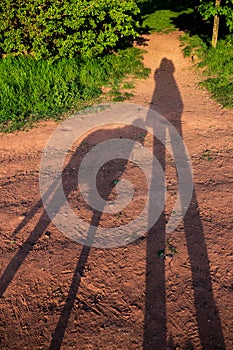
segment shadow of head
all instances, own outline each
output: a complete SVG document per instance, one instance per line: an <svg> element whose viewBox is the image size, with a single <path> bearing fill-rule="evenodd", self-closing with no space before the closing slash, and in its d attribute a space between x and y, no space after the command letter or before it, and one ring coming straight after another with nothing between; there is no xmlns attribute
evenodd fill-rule
<svg viewBox="0 0 233 350"><path fill-rule="evenodd" d="M166 58L163 58L161 61L160 66L155 72L155 79L156 79L158 75L162 73L166 73L167 75L171 74L172 76L175 71L175 67L172 61Z"/></svg>

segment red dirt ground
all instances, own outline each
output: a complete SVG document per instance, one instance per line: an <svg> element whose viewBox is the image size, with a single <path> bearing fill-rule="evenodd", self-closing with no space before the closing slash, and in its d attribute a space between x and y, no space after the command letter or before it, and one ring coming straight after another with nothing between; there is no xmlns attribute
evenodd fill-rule
<svg viewBox="0 0 233 350"><path fill-rule="evenodd" d="M97 350L101 349L122 350L204 349L208 350L233 349L232 323L233 319L232 240L233 219L232 214L233 168L232 111L224 109L211 98L208 92L198 87L199 77L192 68L190 60L183 57L178 38L179 32L164 35L153 34L148 37L144 64L153 70L147 80L138 81L134 92L135 96L131 101L138 105L149 106L162 114L174 125L182 136L191 156L194 173L194 192L190 207L183 221L175 231L166 236L164 230L177 190L176 172L171 157L157 149L157 157L166 170L168 189L167 205L158 222L146 237L126 246L112 249L102 249L83 247L67 238L52 224L44 211L40 199L38 178L41 157L48 138L58 125L54 121L42 122L36 128L11 134L0 134L0 192L1 196L0 217L0 249L1 253L0 270L0 349L56 350L60 349ZM97 223L107 227L126 223L140 212L145 193L143 173L135 170L132 164L111 162L104 182L109 184L118 176L123 176L132 180L139 192L127 210L111 218L104 214ZM72 166L76 167L89 149L94 145L107 138L122 136L142 141L148 147L153 147L153 141L146 136L140 139L140 130L128 127L121 130L96 131L86 137L85 142L80 144L67 169L70 177ZM68 198L71 205L78 214L90 222L92 212L81 199L77 190L70 187ZM110 189L103 188L100 175L100 186L103 196L109 195ZM158 253L165 249L164 256Z"/></svg>

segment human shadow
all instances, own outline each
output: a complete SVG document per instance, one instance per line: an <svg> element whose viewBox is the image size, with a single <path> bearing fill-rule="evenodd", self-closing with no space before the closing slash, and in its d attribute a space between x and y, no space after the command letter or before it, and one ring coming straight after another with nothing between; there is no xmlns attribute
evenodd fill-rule
<svg viewBox="0 0 233 350"><path fill-rule="evenodd" d="M209 262L203 227L199 213L199 208L196 193L194 188L190 205L183 220L187 247L191 267L192 279L197 324L201 344L203 349L225 349L224 341L220 318L213 294ZM162 350L167 348L167 329L165 271L165 260L156 252L161 251L165 248L166 240L166 218L164 210L159 219L153 228L149 231L147 239L146 274L146 293L143 350L159 349ZM175 66L170 59L163 58L159 68L154 72L155 88L151 102L151 108L163 115L176 129L182 137L182 123L181 119L183 110L183 104L180 92L174 77ZM166 144L166 134L170 132L165 128L160 133L160 142L154 138L153 152L163 168L166 172L166 156L165 152ZM174 160L180 155L177 149L176 142L171 138L170 142ZM180 195L181 208L184 210L184 196ZM153 217L153 211L148 215ZM150 124L150 117L146 123Z"/></svg>
<svg viewBox="0 0 233 350"><path fill-rule="evenodd" d="M191 268L197 324L200 338L203 349L225 349L220 319L214 298L212 289L208 256L203 229L199 213L197 198L194 190L190 206L184 218L184 227ZM146 289L145 312L143 350L167 349L167 324L165 270L165 261L157 254L164 249L166 241L166 220L165 211L163 211L153 228L149 230L147 239L146 260ZM164 57L159 68L155 73L155 88L151 102L151 108L163 115L177 130L182 137L182 125L181 120L183 109L183 102L173 74L175 69L173 63ZM61 346L88 258L91 250L91 242L94 238L98 227L103 216L102 210L91 210L89 223L90 227L87 233L88 246L84 244L74 271L73 276L66 299L51 340L50 350L59 350ZM107 139L126 138L132 138L132 126L119 127L108 132L104 129L95 131L85 138L77 147L63 171L63 189L67 199L77 188L77 170L88 151L97 143ZM53 219L44 209L39 219L33 230L9 263L0 279L0 296L3 295L16 273L35 245L46 230ZM122 177L125 171L130 152L130 148L125 157L112 164L112 171L108 174L104 173L102 178L104 182L99 183L102 197L107 200L114 190L113 183ZM165 172L166 168L166 138L167 132L166 127L160 131L160 141L154 137L153 146L153 152ZM44 204L41 199L31 210L12 234L17 235L37 213ZM45 194L47 198L56 198L59 186L56 179ZM171 145L174 156L178 156L175 143L171 139ZM154 212L149 209L149 221L153 220ZM151 120L149 114L145 123L150 126ZM53 215L55 216L61 208L57 207ZM143 138L138 138L138 142L144 143ZM150 196L149 201L153 202L154 198ZM152 179L156 177L156 174L152 174ZM148 206L153 209L153 204ZM162 199L165 200L165 192ZM157 130L153 130L155 135ZM194 250L194 246L199 248Z"/></svg>
<svg viewBox="0 0 233 350"><path fill-rule="evenodd" d="M63 203L55 204L60 194L59 180L55 179L52 184L44 195L28 213L12 234L12 238L16 238L28 223L35 217L45 201L47 202L47 206L52 205L54 211L52 216L49 216L44 208L33 230L11 260L0 278L0 297L2 297L19 269L25 260L53 220L61 208ZM79 186L77 173L82 161L90 150L98 143L114 139L127 139L132 138L132 135L140 135L144 130L132 125L119 127L110 130L99 129L86 136L77 147L63 170L62 176L63 190L66 198L72 197L72 194L76 193L77 202L73 203L73 207L81 207L84 200L77 192L78 184ZM89 228L86 234L86 241L88 245L83 244L73 275L66 299L55 329L53 333L49 349L60 349L70 317L84 271L91 249L92 244L98 227L103 216L104 205L100 210L88 209L86 211L89 216ZM119 158L108 163L106 172L102 167L98 173L97 185L102 197L107 201L110 195L115 196L114 191L115 184L121 179L125 171L130 155L132 149L128 148L128 152L124 153L124 158ZM86 176L86 181L90 189L93 184L88 182L90 177ZM137 141L143 143L143 139L140 136Z"/></svg>
<svg viewBox="0 0 233 350"><path fill-rule="evenodd" d="M49 350L56 350L60 349L70 317L79 288L81 280L91 249L92 242L94 238L103 216L104 206L99 211L95 210L91 210L93 212L87 237L88 246L84 245L81 251L73 276L65 303L54 331L50 345ZM97 184L98 189L103 199L107 201L114 190L114 183L117 183L122 177L124 173L130 157L131 148L129 148L127 153L125 153L124 158L119 158L105 164L106 172L103 167L98 173ZM98 143L106 141L106 140L130 138L136 132L139 136L143 130L133 125L132 126L118 127L107 132L101 129L93 132L82 141L82 144L95 146L95 140L98 140ZM81 156L80 152L76 151L69 164L72 169L78 169L82 160L90 149L86 149ZM72 189L66 190L66 196L73 191ZM74 191L78 183L75 182L72 186ZM143 138L137 138L137 141L143 143ZM93 187L93 183L89 182L89 188ZM139 120L137 124L143 125ZM90 181L87 175L87 182ZM63 181L70 183L69 179L68 181ZM98 178L100 181L98 184Z"/></svg>

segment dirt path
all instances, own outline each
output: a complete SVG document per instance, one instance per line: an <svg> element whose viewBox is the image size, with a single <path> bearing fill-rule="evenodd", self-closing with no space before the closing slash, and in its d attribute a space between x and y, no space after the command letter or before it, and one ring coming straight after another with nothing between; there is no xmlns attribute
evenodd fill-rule
<svg viewBox="0 0 233 350"><path fill-rule="evenodd" d="M0 278L0 349L77 349L81 350L102 349L118 350L203 349L233 349L232 329L233 315L232 299L233 291L232 269L233 257L232 231L233 227L232 209L233 173L232 111L225 110L210 98L209 94L198 87L198 76L191 68L191 61L183 58L178 38L179 32L166 35L153 34L148 37L144 64L152 69L149 79L137 83L133 102L139 105L150 106L172 122L184 139L192 160L195 189L190 208L182 224L171 234L165 237L163 221L169 213L169 204L164 215L148 238L139 240L125 247L106 250L84 248L63 236L49 220L40 203L38 179L40 161L46 142L57 125L52 121L41 123L38 127L31 130L14 134L0 135L0 193L1 197L0 214ZM164 154L160 161L166 165L166 174L168 181L168 198L175 198L177 189L173 162ZM79 212L89 218L90 212L84 205ZM86 138L89 143L97 142L104 135L96 133L96 140ZM140 177L135 176L136 186L141 187ZM70 203L75 206L75 198L70 192ZM166 247L166 259L159 254ZM131 166L124 168L124 172L130 174ZM81 147L76 157L84 156ZM123 223L127 218L127 214L122 218L116 218ZM131 130L124 130L126 136L130 136ZM116 170L113 166L109 181ZM103 216L101 224L109 220Z"/></svg>

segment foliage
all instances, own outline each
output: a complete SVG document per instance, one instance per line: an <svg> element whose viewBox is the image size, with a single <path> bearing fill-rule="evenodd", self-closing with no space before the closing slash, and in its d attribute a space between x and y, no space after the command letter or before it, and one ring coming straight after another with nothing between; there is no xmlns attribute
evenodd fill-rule
<svg viewBox="0 0 233 350"><path fill-rule="evenodd" d="M62 58L53 62L45 59L37 60L30 56L14 56L10 55L0 60L0 130L10 131L15 129L19 129L34 122L39 119L57 116L68 110L76 110L82 108L86 105L92 103L94 99L101 95L103 85L107 86L115 99L122 99L128 95L121 93L124 81L129 75L136 77L144 77L148 75L148 70L143 67L142 60L142 50L134 48L130 48L120 51L116 54L107 55L103 58L93 58L82 60L80 57L76 58ZM129 83L124 87L130 88Z"/></svg>
<svg viewBox="0 0 233 350"><path fill-rule="evenodd" d="M185 11L189 8L193 8L196 2L196 0L179 0L175 1L171 0L136 0L137 4L140 9L142 15L147 15L156 11L163 10L170 10L176 12L180 12Z"/></svg>
<svg viewBox="0 0 233 350"><path fill-rule="evenodd" d="M177 19L182 16L189 15L193 12L194 0L178 0L175 2L171 0L156 0L158 1L150 0L136 0L141 12L141 16L143 20L142 27L146 32L155 32L168 33L173 31L178 28Z"/></svg>
<svg viewBox="0 0 233 350"><path fill-rule="evenodd" d="M233 43L232 36L230 35L225 39L219 40L216 50L212 48L207 51L203 64L207 67L204 73L208 78L202 83L212 94L215 99L225 107L233 107L233 59L232 61L233 53Z"/></svg>
<svg viewBox="0 0 233 350"><path fill-rule="evenodd" d="M138 35L138 23L134 17L140 12L134 0L37 0L1 0L0 5L0 54L7 54L11 53L16 54L31 53L37 58L56 58L65 57L70 58L80 55L83 57L93 57L108 52L115 47L124 38Z"/></svg>
<svg viewBox="0 0 233 350"><path fill-rule="evenodd" d="M167 33L171 32L175 30L175 26L172 22L172 17L174 16L175 12L168 10L158 10L153 13L146 17L146 18L143 23L144 28L148 28L150 33L151 32L160 32Z"/></svg>
<svg viewBox="0 0 233 350"><path fill-rule="evenodd" d="M143 27L148 29L149 32L155 32L168 33L173 31L177 29L177 27L174 21L175 19L184 14L186 14L190 13L191 9L188 9L184 11L178 12L176 12L171 10L165 9L163 10L158 10L152 13L145 17L145 19L143 23Z"/></svg>
<svg viewBox="0 0 233 350"><path fill-rule="evenodd" d="M198 59L198 66L202 69L203 73L207 78L200 84L207 88L211 93L214 98L221 104L225 107L233 108L233 59L232 61L233 53L233 36L229 35L224 39L220 39L215 49L213 48L208 48L201 38L196 35L191 37L187 34L182 37L182 43L186 45L184 51L186 55L196 55Z"/></svg>
<svg viewBox="0 0 233 350"><path fill-rule="evenodd" d="M193 56L200 58L198 59L203 59L207 50L207 44L203 41L201 37L197 35L192 35L192 36L188 33L186 33L181 36L180 35L181 46L183 46L183 52L185 57L188 57Z"/></svg>
<svg viewBox="0 0 233 350"><path fill-rule="evenodd" d="M213 0L209 1L201 0L200 1L199 11L205 20L210 20L213 16L217 15L222 16L225 18L226 27L227 26L230 32L232 32L233 30L233 0L228 0L222 1L220 5L219 6L215 6L215 1Z"/></svg>

